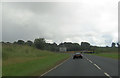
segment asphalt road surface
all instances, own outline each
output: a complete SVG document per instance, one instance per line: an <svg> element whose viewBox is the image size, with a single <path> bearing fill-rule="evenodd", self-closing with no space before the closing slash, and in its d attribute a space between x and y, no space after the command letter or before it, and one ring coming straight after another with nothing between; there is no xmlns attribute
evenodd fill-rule
<svg viewBox="0 0 120 78"><path fill-rule="evenodd" d="M118 60L114 59L107 58L98 56L83 54L83 59L77 59L73 60L72 57L67 60L63 63L55 68L44 74L44 76L106 76L110 78L113 76L118 76Z"/></svg>

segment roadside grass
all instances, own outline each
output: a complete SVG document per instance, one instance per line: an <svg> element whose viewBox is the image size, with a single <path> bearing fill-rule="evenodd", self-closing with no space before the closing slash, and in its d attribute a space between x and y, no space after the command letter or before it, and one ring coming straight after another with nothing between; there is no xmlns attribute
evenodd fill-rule
<svg viewBox="0 0 120 78"><path fill-rule="evenodd" d="M118 53L117 52L113 52L111 53L95 53L91 55L93 55L105 57L116 59L120 58L118 57Z"/></svg>
<svg viewBox="0 0 120 78"><path fill-rule="evenodd" d="M118 47L99 47L95 48L95 53L113 53L116 52L114 53L118 52Z"/></svg>
<svg viewBox="0 0 120 78"><path fill-rule="evenodd" d="M69 58L70 55L62 53L57 53L48 51L40 50L37 49L33 47L20 45L3 45L2 48L2 54L3 58L2 65L2 75L5 76L40 76L42 74L55 66L66 59Z"/></svg>
<svg viewBox="0 0 120 78"><path fill-rule="evenodd" d="M94 52L96 52L91 55L93 55L105 57L109 58L118 59L120 54L118 54L118 47L99 47L95 48Z"/></svg>
<svg viewBox="0 0 120 78"><path fill-rule="evenodd" d="M0 77L2 77L2 43L0 43Z"/></svg>

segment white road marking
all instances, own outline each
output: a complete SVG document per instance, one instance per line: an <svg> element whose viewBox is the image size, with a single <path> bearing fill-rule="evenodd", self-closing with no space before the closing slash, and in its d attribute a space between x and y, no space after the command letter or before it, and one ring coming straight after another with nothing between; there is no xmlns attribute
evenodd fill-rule
<svg viewBox="0 0 120 78"><path fill-rule="evenodd" d="M94 64L97 68L101 70L101 69L98 65Z"/></svg>
<svg viewBox="0 0 120 78"><path fill-rule="evenodd" d="M104 73L107 77L112 78L108 73L104 72ZM104 70L100 68L97 64L94 64L97 68L103 71L104 71ZM94 63L86 57L85 57L89 62Z"/></svg>
<svg viewBox="0 0 120 78"><path fill-rule="evenodd" d="M89 61L90 63L94 63L90 60Z"/></svg>
<svg viewBox="0 0 120 78"><path fill-rule="evenodd" d="M88 61L89 59L88 58L84 56Z"/></svg>
<svg viewBox="0 0 120 78"><path fill-rule="evenodd" d="M105 72L103 73L110 78L112 78L110 75Z"/></svg>
<svg viewBox="0 0 120 78"><path fill-rule="evenodd" d="M67 59L61 63L49 70L41 75L39 78L44 75L53 70L54 69L55 69L61 65L69 59L71 58L69 58Z"/></svg>
<svg viewBox="0 0 120 78"><path fill-rule="evenodd" d="M88 59L87 59L88 61L90 60Z"/></svg>
<svg viewBox="0 0 120 78"><path fill-rule="evenodd" d="M55 69L61 65L69 59L71 58L68 58L68 59L61 63L56 66L48 71L42 74L39 78L44 75L53 70L54 69ZM108 73L104 72L104 74L110 78L112 78ZM98 65L94 64L98 69L102 70ZM89 62L94 63L86 57L85 57Z"/></svg>

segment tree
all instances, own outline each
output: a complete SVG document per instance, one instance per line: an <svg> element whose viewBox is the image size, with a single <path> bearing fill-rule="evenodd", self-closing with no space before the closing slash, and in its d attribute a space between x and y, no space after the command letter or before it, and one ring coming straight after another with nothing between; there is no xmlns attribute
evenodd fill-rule
<svg viewBox="0 0 120 78"><path fill-rule="evenodd" d="M55 42L50 45L51 47L51 51L58 51L58 48L56 43Z"/></svg>
<svg viewBox="0 0 120 78"><path fill-rule="evenodd" d="M2 40L2 44L5 44L4 40L3 42Z"/></svg>
<svg viewBox="0 0 120 78"><path fill-rule="evenodd" d="M116 44L113 42L112 41L112 46L110 47L115 47Z"/></svg>
<svg viewBox="0 0 120 78"><path fill-rule="evenodd" d="M87 42L81 42L82 51L83 50L89 50L90 48L90 44Z"/></svg>
<svg viewBox="0 0 120 78"><path fill-rule="evenodd" d="M117 46L120 47L120 43L117 43Z"/></svg>
<svg viewBox="0 0 120 78"><path fill-rule="evenodd" d="M26 43L22 40L18 40L17 43L18 44L22 45Z"/></svg>
<svg viewBox="0 0 120 78"><path fill-rule="evenodd" d="M17 44L16 40L15 42L14 40L13 44Z"/></svg>
<svg viewBox="0 0 120 78"><path fill-rule="evenodd" d="M81 50L81 46L77 43L65 42L64 43L60 43L59 46L60 47L66 47L67 49L67 51L80 51Z"/></svg>
<svg viewBox="0 0 120 78"><path fill-rule="evenodd" d="M55 43L46 43L45 48L45 50L54 51L59 51L58 45L54 42Z"/></svg>
<svg viewBox="0 0 120 78"><path fill-rule="evenodd" d="M29 40L26 42L27 45L32 46L33 44L33 42Z"/></svg>
<svg viewBox="0 0 120 78"><path fill-rule="evenodd" d="M105 46L108 48L110 46Z"/></svg>
<svg viewBox="0 0 120 78"><path fill-rule="evenodd" d="M6 44L12 44L10 42L6 42Z"/></svg>
<svg viewBox="0 0 120 78"><path fill-rule="evenodd" d="M45 45L46 43L44 38L38 38L34 40L34 44L36 48L40 49L44 49L45 47Z"/></svg>

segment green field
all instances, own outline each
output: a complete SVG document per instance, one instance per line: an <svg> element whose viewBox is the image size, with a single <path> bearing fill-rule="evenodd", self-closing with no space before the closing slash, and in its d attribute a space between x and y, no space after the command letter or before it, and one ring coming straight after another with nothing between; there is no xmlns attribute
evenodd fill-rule
<svg viewBox="0 0 120 78"><path fill-rule="evenodd" d="M97 53L91 55L95 55L105 57L116 59L118 59L118 53L98 53L96 54Z"/></svg>
<svg viewBox="0 0 120 78"><path fill-rule="evenodd" d="M61 53L50 52L48 51L39 50L33 47L20 45L3 45L2 47L2 51L3 55L2 53L3 58L2 65L3 63L2 75L5 76L39 76L45 72L52 68L66 59L69 58L70 55Z"/></svg>
<svg viewBox="0 0 120 78"><path fill-rule="evenodd" d="M95 48L95 53L92 55L95 55L105 57L116 59L118 59L118 48L116 47L99 47Z"/></svg>
<svg viewBox="0 0 120 78"><path fill-rule="evenodd" d="M95 51L94 49L95 53L112 53L116 52L114 53L118 52L118 47L97 47L96 49L95 47Z"/></svg>

